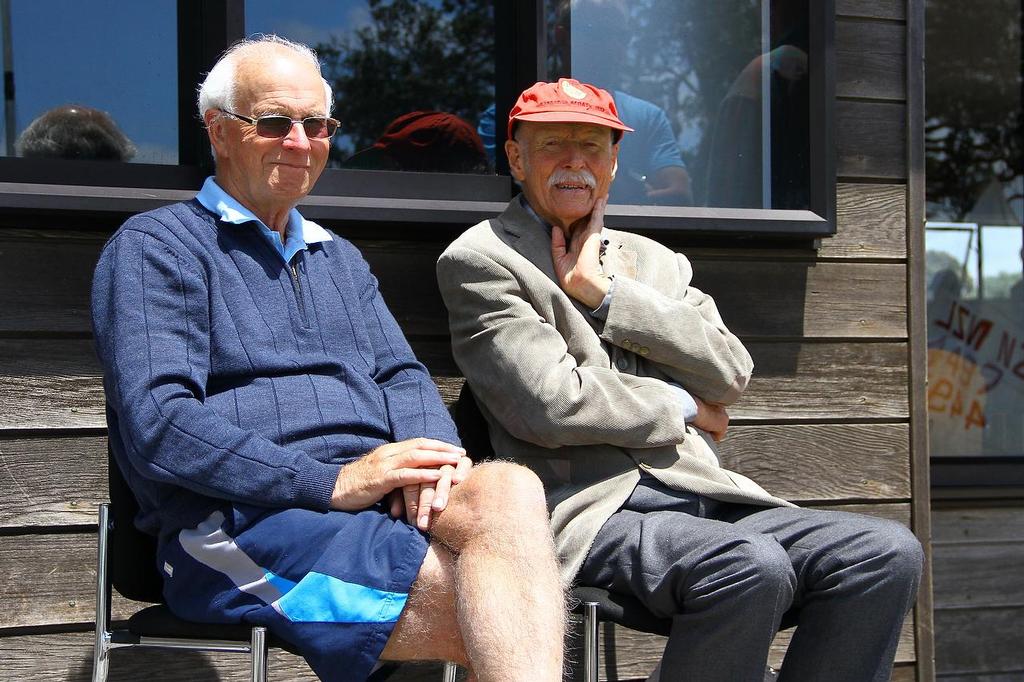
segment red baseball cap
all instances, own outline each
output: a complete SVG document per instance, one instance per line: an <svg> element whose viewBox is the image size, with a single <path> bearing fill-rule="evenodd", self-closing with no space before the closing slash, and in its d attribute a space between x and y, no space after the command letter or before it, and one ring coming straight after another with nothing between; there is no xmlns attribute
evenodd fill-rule
<svg viewBox="0 0 1024 682"><path fill-rule="evenodd" d="M611 94L605 90L570 78L562 78L553 83L538 82L523 92L510 112L508 124L508 139L512 139L514 124L519 121L553 122L560 123L586 123L604 126L619 131L619 136L624 132L634 130L621 121Z"/></svg>

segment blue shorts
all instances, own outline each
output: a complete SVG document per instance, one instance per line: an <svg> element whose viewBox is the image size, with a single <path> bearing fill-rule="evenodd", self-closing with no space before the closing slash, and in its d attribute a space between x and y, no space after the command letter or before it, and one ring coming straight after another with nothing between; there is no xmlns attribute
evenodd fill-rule
<svg viewBox="0 0 1024 682"><path fill-rule="evenodd" d="M261 625L296 648L319 677L324 681L364 680L373 669L405 605L410 588L419 571L428 546L427 536L401 520L392 519L378 507L353 513L335 511L322 512L300 509L281 510L226 504L196 527L161 538L157 564L164 578L164 595L171 610L180 617L201 622L246 623Z"/></svg>

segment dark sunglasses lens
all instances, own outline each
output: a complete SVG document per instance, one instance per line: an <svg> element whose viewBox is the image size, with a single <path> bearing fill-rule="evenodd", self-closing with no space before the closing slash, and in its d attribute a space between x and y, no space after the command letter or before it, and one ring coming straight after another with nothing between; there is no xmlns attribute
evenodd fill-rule
<svg viewBox="0 0 1024 682"><path fill-rule="evenodd" d="M324 138L331 137L337 129L337 123L331 119L315 117L303 119L304 132L308 138Z"/></svg>
<svg viewBox="0 0 1024 682"><path fill-rule="evenodd" d="M290 117L271 115L258 118L256 122L256 130L257 134L263 137L274 138L285 137L290 131L292 124Z"/></svg>

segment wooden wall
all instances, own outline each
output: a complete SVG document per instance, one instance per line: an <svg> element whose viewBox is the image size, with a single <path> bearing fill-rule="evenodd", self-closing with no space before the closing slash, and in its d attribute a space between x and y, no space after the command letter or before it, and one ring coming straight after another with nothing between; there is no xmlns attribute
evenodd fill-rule
<svg viewBox="0 0 1024 682"><path fill-rule="evenodd" d="M937 677L944 682L1012 682L1024 679L1024 531L1024 500L1012 501L945 501L936 504L933 514L933 535L936 663Z"/></svg>
<svg viewBox="0 0 1024 682"><path fill-rule="evenodd" d="M914 433L921 415L910 388L918 381L908 326L914 261L908 254L908 187L907 4L900 0L836 0L838 235L821 241L820 249L722 245L698 248L675 242L693 258L696 285L715 295L727 322L747 343L757 363L756 378L732 414L734 424L722 449L726 465L758 479L770 490L806 505L848 509L897 519L927 536L927 489L920 486L923 448ZM88 318L88 287L97 252L117 220L94 230L22 229L31 222L0 216L0 311L0 511L0 680L85 680L91 664L96 505L106 498L104 419L100 373L92 352ZM450 397L461 383L448 351L444 310L432 282L434 260L452 233L425 230L419 241L357 240L380 277L382 289L417 349ZM924 594L917 616L907 619L893 680L932 679L930 594ZM605 630L606 643L618 645L601 665L609 679L643 679L658 655L658 642L622 631ZM191 656L186 659L160 654L161 679L244 680L244 665L232 667L228 657ZM312 679L302 662L276 651L270 663L274 679ZM139 652L114 652L112 680L142 678ZM779 662L788 635L782 633L772 659ZM118 601L115 616L132 606Z"/></svg>

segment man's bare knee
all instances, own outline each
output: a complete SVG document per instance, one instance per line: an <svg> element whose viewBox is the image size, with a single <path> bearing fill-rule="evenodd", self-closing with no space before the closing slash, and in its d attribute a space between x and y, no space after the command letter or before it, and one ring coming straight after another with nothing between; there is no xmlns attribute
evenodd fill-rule
<svg viewBox="0 0 1024 682"><path fill-rule="evenodd" d="M514 528L518 530L525 524L536 524L546 529L547 511L542 484L535 474L528 469L519 465L505 462L487 462L474 467L468 479L452 489L448 507L440 514L431 530L433 536L457 550L460 543L481 533L507 533Z"/></svg>

